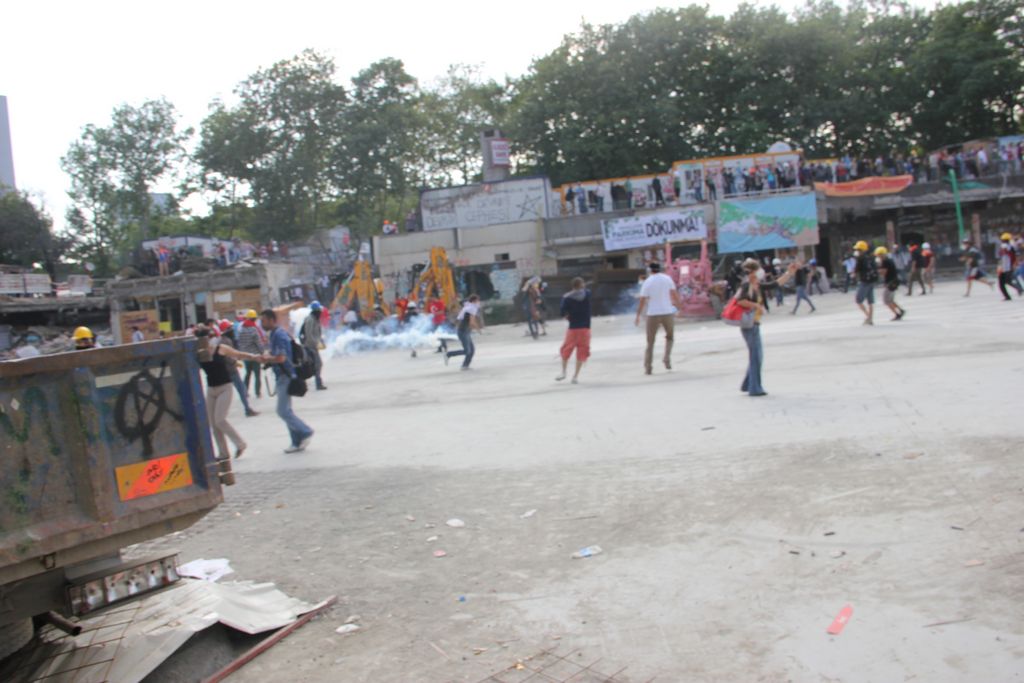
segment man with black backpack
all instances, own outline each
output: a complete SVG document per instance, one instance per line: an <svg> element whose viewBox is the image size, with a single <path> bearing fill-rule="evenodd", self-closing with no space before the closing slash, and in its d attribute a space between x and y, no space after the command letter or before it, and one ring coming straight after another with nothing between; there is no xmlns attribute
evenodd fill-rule
<svg viewBox="0 0 1024 683"><path fill-rule="evenodd" d="M856 304L865 316L864 325L873 325L874 289L879 277L875 259L868 251L869 247L866 241L861 240L855 244L853 254L856 260L855 271L858 280L858 284L855 299Z"/></svg>
<svg viewBox="0 0 1024 683"><path fill-rule="evenodd" d="M290 434L291 444L284 452L289 454L303 451L308 445L314 433L310 427L296 416L292 408L291 401L293 395L303 396L306 389L305 380L314 374L312 359L308 358L302 346L295 342L289 333L279 326L276 311L266 308L261 314L262 325L268 336L269 355L264 356L264 362L273 366L276 378L277 415L285 422Z"/></svg>

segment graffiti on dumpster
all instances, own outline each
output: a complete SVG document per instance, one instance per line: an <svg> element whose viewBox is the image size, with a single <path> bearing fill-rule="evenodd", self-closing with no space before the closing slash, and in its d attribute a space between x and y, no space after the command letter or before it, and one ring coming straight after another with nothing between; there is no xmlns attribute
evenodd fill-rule
<svg viewBox="0 0 1024 683"><path fill-rule="evenodd" d="M17 430L11 417L4 408L0 405L0 424L5 434L21 444L26 443L31 436L31 431L33 415L39 416L50 446L51 455L58 455L61 451L60 443L54 431L53 423L50 418L49 404L43 391L38 387L30 387L24 391L21 403L13 398L11 402L11 408L16 411L20 410L23 414L21 428Z"/></svg>
<svg viewBox="0 0 1024 683"><path fill-rule="evenodd" d="M159 375L155 378L148 368L142 370L135 374L122 386L115 403L114 420L117 431L130 442L142 440L143 456L148 458L153 455L152 435L158 427L165 413L169 415L179 422L183 421L183 416L169 409L163 383L167 367L165 362L160 365Z"/></svg>

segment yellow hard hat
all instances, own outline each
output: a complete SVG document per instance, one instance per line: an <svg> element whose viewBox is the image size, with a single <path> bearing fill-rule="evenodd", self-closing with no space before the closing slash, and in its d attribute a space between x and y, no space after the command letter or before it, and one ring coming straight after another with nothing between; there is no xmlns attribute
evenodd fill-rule
<svg viewBox="0 0 1024 683"><path fill-rule="evenodd" d="M245 316L248 320L249 319L253 320L259 318L257 313L254 309L250 309L246 311Z"/></svg>
<svg viewBox="0 0 1024 683"><path fill-rule="evenodd" d="M1012 239L1012 235L1008 232L1004 232L1000 237L1001 241L1009 241Z"/></svg>
<svg viewBox="0 0 1024 683"><path fill-rule="evenodd" d="M90 328L84 326L80 326L74 330L73 335L73 339L76 341L84 339L90 339L94 338L94 335Z"/></svg>
<svg viewBox="0 0 1024 683"><path fill-rule="evenodd" d="M879 256L883 256L889 253L887 248L883 246L879 246L874 250L874 255Z"/></svg>
<svg viewBox="0 0 1024 683"><path fill-rule="evenodd" d="M855 251L856 250L862 251L866 251L870 248L866 241L861 240L857 242L854 246Z"/></svg>

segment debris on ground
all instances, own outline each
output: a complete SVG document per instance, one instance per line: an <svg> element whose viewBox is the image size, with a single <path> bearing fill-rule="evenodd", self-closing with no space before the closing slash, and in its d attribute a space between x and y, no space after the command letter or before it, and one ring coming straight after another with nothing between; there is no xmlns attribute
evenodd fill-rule
<svg viewBox="0 0 1024 683"><path fill-rule="evenodd" d="M335 630L336 633L341 634L347 634L355 632L360 630L360 626L356 624L352 623L346 623Z"/></svg>
<svg viewBox="0 0 1024 683"><path fill-rule="evenodd" d="M405 519L410 522L415 522L416 520L417 519L413 516L411 515L407 515L406 514Z"/></svg>
<svg viewBox="0 0 1024 683"><path fill-rule="evenodd" d="M440 549L433 552L433 556L436 558L441 558L446 556L447 555L446 551Z"/></svg>
<svg viewBox="0 0 1024 683"><path fill-rule="evenodd" d="M537 511L537 509L530 509L520 516L521 519L526 519L531 517L535 515Z"/></svg>
<svg viewBox="0 0 1024 683"><path fill-rule="evenodd" d="M964 531L964 528L959 526L952 525L950 528L953 530L962 531Z"/></svg>
<svg viewBox="0 0 1024 683"><path fill-rule="evenodd" d="M352 624L357 622L361 620L361 616L357 614L348 617L344 623L347 624Z"/></svg>
<svg viewBox="0 0 1024 683"><path fill-rule="evenodd" d="M454 528L461 528L465 527L465 523L462 519L452 518L454 519L449 519L446 523L447 526Z"/></svg>
<svg viewBox="0 0 1024 683"><path fill-rule="evenodd" d="M942 626L961 623L966 622L973 621L973 617L966 617L968 618L963 618L944 621L936 622L924 625L922 628L929 628Z"/></svg>
<svg viewBox="0 0 1024 683"><path fill-rule="evenodd" d="M841 610L829 627L826 632L832 635L839 635L849 621L852 615L852 606L846 605Z"/></svg>
<svg viewBox="0 0 1024 683"><path fill-rule="evenodd" d="M827 537L827 536L831 536L835 535L836 532L832 531L827 531L829 532L825 532L823 535Z"/></svg>
<svg viewBox="0 0 1024 683"><path fill-rule="evenodd" d="M985 562L979 559L972 559L964 563L964 567L971 567L980 566L985 564Z"/></svg>
<svg viewBox="0 0 1024 683"><path fill-rule="evenodd" d="M591 557L602 553L603 549L597 545L594 545L585 547L578 551L572 554L571 559L581 559Z"/></svg>
<svg viewBox="0 0 1024 683"><path fill-rule="evenodd" d="M219 558L210 560L202 559L193 560L176 568L179 576L193 578L211 582L215 582L224 576L235 572L229 565L229 561L224 558Z"/></svg>
<svg viewBox="0 0 1024 683"><path fill-rule="evenodd" d="M431 536L426 539L426 542L433 542L438 540L440 536L435 535Z"/></svg>
<svg viewBox="0 0 1024 683"><path fill-rule="evenodd" d="M831 557L837 559L842 557L846 555L846 551L838 550L839 551L834 551L831 553Z"/></svg>

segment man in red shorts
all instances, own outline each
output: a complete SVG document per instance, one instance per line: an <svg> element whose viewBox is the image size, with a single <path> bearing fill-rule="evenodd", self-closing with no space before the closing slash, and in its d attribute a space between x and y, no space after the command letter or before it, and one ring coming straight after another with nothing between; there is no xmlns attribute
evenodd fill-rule
<svg viewBox="0 0 1024 683"><path fill-rule="evenodd" d="M591 328L591 293L585 287L584 279L577 277L572 280L572 290L562 297L560 311L562 317L568 320L569 326L561 349L562 371L555 381L561 381L565 379L569 360L575 349L576 355L575 373L570 383L577 384L580 371L590 354Z"/></svg>

